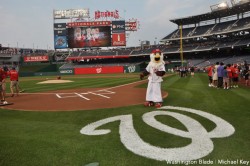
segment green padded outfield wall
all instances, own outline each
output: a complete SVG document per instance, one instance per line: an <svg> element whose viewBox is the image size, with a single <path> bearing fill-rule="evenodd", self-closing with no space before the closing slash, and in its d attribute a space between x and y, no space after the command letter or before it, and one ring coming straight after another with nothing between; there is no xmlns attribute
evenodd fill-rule
<svg viewBox="0 0 250 166"><path fill-rule="evenodd" d="M28 65L22 66L19 72L19 74L21 77L36 76L51 76L56 75L54 76L61 75L74 75L74 69L71 68L67 69L63 69L61 70L59 69L60 65L54 64L39 65L35 64L32 64Z"/></svg>
<svg viewBox="0 0 250 166"><path fill-rule="evenodd" d="M138 65L131 65L129 66L124 66L124 73L133 73L140 72L140 66Z"/></svg>

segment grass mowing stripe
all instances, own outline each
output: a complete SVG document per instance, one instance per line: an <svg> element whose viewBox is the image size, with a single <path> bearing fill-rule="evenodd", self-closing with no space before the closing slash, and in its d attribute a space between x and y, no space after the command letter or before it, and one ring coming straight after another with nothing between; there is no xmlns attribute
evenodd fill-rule
<svg viewBox="0 0 250 166"><path fill-rule="evenodd" d="M160 131L145 124L142 120L142 115L147 112L156 110L154 108L138 105L119 108L103 109L88 111L60 112L31 112L15 111L0 109L0 165L24 166L45 165L50 165L57 166L66 165L75 166L98 162L102 165L115 166L119 165L128 166L135 166L139 165L148 166L154 165L161 166L165 166L166 162L157 161L136 155L124 147L120 140L119 131L119 122L110 123L100 127L100 129L110 129L111 133L99 136L86 136L79 133L80 129L90 123L110 117L129 114L133 115L133 124L140 137L146 142L154 146L170 148L182 148L190 143L190 139L174 136L170 133L165 133ZM194 78L181 78L176 75L164 78L162 85L162 89L168 92L169 96L164 101L164 105L168 105L192 108L211 113L224 119L230 123L235 127L236 131L233 135L227 138L220 138L212 139L214 146L213 152L202 159L216 161L219 159L227 159L231 160L238 159L249 159L250 135L249 131L250 119L250 98L249 89L243 88L233 89L228 91L221 89L217 89L208 87L208 82L207 75L203 74L196 74ZM121 77L113 80L106 78L96 79L97 82L86 83L86 86L112 86L139 80L135 77L130 79ZM191 113L184 113L177 110L171 110L188 116L196 120L202 124L207 131L211 131L215 126L210 120ZM181 130L186 131L185 126L180 122L173 118L166 116L160 116L156 119L164 124ZM71 88L81 86L83 82L77 78L76 85L71 84ZM23 82L25 88L31 86L34 82ZM148 83L139 86L146 88ZM62 88L70 88L67 84Z"/></svg>

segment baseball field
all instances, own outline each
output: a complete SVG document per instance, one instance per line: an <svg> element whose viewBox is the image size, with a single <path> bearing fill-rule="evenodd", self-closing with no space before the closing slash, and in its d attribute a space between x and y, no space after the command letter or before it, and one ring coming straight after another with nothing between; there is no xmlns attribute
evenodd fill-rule
<svg viewBox="0 0 250 166"><path fill-rule="evenodd" d="M138 74L131 74L64 76L60 79L67 82L53 83L58 81L55 76L47 77L20 77L20 85L25 91L18 96L5 98L9 102L13 102L13 105L2 106L0 110L0 166L131 166L155 166L178 165L250 165L250 92L249 87L242 86L228 90L219 89L208 87L208 79L205 73L196 74L194 78L190 77L181 78L175 74L164 77L162 88L164 99L163 107L159 109L143 106L147 84L147 80L139 80Z"/></svg>

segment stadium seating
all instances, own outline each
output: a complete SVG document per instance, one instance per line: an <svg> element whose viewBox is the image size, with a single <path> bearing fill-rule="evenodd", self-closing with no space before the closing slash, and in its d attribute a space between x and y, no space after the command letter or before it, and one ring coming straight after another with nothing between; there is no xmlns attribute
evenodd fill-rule
<svg viewBox="0 0 250 166"><path fill-rule="evenodd" d="M191 16L171 20L169 20L177 25L178 29L176 29L168 35L161 39L163 47L162 49L167 58L171 60L180 57L180 51L182 51L184 60L188 61L187 65L190 65L198 67L205 67L216 62L233 63L241 63L244 61L249 63L250 51L250 7L249 9L250 2L247 2L243 4L238 4L227 9ZM180 26L183 26L182 33L182 39L180 39ZM182 50L181 47L180 40L182 40Z"/></svg>

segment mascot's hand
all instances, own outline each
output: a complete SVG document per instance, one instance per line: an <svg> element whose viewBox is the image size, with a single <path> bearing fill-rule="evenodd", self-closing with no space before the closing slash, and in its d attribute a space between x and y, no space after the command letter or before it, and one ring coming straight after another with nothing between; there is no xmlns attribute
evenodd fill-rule
<svg viewBox="0 0 250 166"><path fill-rule="evenodd" d="M144 78L144 74L142 72L140 75L140 80L143 80Z"/></svg>
<svg viewBox="0 0 250 166"><path fill-rule="evenodd" d="M157 76L161 76L165 75L165 71L157 71L155 72Z"/></svg>
<svg viewBox="0 0 250 166"><path fill-rule="evenodd" d="M140 79L142 80L145 76L149 75L149 72L146 70L144 70L143 73L140 74Z"/></svg>

